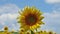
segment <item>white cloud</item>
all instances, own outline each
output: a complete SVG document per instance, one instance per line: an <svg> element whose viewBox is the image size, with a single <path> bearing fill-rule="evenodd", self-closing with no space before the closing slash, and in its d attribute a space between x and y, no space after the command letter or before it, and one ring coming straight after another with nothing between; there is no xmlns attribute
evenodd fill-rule
<svg viewBox="0 0 60 34"><path fill-rule="evenodd" d="M14 19L19 15L17 14L4 14L0 15L0 21L5 22L3 21L9 20L13 20Z"/></svg>
<svg viewBox="0 0 60 34"><path fill-rule="evenodd" d="M54 31L58 34L60 31L59 32L60 26L60 12L55 10L53 12L49 13L44 13L45 18L44 19L43 21L45 22L45 26L44 24L41 29L46 30L50 30Z"/></svg>
<svg viewBox="0 0 60 34"><path fill-rule="evenodd" d="M17 13L19 9L15 4L5 4L7 5L0 6L0 14L5 13Z"/></svg>
<svg viewBox="0 0 60 34"><path fill-rule="evenodd" d="M17 26L16 19L18 15L19 14L3 14L1 15L0 16L0 25L3 25L4 28L4 26L15 27L16 26L17 28L16 24ZM15 26L11 25L13 24L15 24ZM14 23L14 22L15 22L16 23Z"/></svg>
<svg viewBox="0 0 60 34"><path fill-rule="evenodd" d="M13 29L17 30L19 27L17 23L17 20L16 19L18 15L18 13L17 13L19 9L15 4L8 4L0 6L0 28L2 31L4 26L8 26L10 31L12 29Z"/></svg>
<svg viewBox="0 0 60 34"><path fill-rule="evenodd" d="M60 0L44 0L48 3L60 3Z"/></svg>

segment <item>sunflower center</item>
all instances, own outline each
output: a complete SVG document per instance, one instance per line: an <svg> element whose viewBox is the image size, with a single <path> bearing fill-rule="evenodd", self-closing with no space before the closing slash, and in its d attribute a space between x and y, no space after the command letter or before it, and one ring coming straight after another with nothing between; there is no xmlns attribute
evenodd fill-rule
<svg viewBox="0 0 60 34"><path fill-rule="evenodd" d="M28 19L28 20L30 23L34 23L35 22L35 18L32 16L31 15Z"/></svg>
<svg viewBox="0 0 60 34"><path fill-rule="evenodd" d="M36 24L36 22L37 20L35 15L31 14L30 14L26 16L26 24L28 25L32 25Z"/></svg>

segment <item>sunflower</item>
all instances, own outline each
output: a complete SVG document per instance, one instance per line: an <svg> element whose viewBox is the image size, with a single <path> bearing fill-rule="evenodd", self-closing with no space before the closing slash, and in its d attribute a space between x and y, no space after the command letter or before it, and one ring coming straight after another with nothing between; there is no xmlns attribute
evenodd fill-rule
<svg viewBox="0 0 60 34"><path fill-rule="evenodd" d="M21 28L23 28L27 30L33 30L38 28L38 26L39 28L41 24L45 24L42 22L42 20L44 17L42 15L41 11L37 9L34 7L26 7L22 10L21 11L20 13L19 11L19 15L17 19L19 24L20 23L21 24Z"/></svg>
<svg viewBox="0 0 60 34"><path fill-rule="evenodd" d="M26 34L32 34L30 32L26 32Z"/></svg>
<svg viewBox="0 0 60 34"><path fill-rule="evenodd" d="M4 31L8 31L8 27L6 25L4 28Z"/></svg>
<svg viewBox="0 0 60 34"><path fill-rule="evenodd" d="M51 31L47 34L53 34L53 32Z"/></svg>
<svg viewBox="0 0 60 34"><path fill-rule="evenodd" d="M15 31L16 30L12 29L11 33L14 33Z"/></svg>
<svg viewBox="0 0 60 34"><path fill-rule="evenodd" d="M21 27L20 32L24 32L26 31L22 28Z"/></svg>

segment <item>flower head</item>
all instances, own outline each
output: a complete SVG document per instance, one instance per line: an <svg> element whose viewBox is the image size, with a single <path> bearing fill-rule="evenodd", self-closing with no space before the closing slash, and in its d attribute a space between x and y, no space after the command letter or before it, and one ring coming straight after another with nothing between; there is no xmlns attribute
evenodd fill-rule
<svg viewBox="0 0 60 34"><path fill-rule="evenodd" d="M26 34L32 34L30 32L26 32Z"/></svg>
<svg viewBox="0 0 60 34"><path fill-rule="evenodd" d="M42 20L44 17L42 15L41 11L37 9L34 7L25 7L20 13L19 11L18 21L21 25L21 27L27 30L29 30L27 29L33 30L39 27L40 27L41 24L45 24L42 22Z"/></svg>
<svg viewBox="0 0 60 34"><path fill-rule="evenodd" d="M5 31L8 31L8 27L6 25L4 28Z"/></svg>

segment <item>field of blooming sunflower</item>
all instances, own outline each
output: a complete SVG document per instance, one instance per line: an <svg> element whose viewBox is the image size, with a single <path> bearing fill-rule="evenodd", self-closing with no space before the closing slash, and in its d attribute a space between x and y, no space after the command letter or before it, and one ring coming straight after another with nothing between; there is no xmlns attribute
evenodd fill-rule
<svg viewBox="0 0 60 34"><path fill-rule="evenodd" d="M15 32L11 33L13 32L8 32L0 31L0 34L55 34L57 33L49 32L44 31L43 33L43 31L37 32L32 33L34 32L29 33L31 32L24 33L26 32L21 33L23 32L19 33L20 32Z"/></svg>
<svg viewBox="0 0 60 34"><path fill-rule="evenodd" d="M0 34L57 34L51 31L41 31L43 30L39 31L38 32L37 28L40 28L42 24L44 24L42 20L44 17L42 14L42 12L35 7L27 7L29 6L26 7L22 10L19 12L19 16L17 18L18 23L21 25L20 28L21 29L17 32L16 32L13 30L9 32L8 29L10 29L6 26L4 27L4 31L0 31ZM27 28L26 29L26 27L27 27ZM36 32L35 33L35 31L36 31Z"/></svg>

